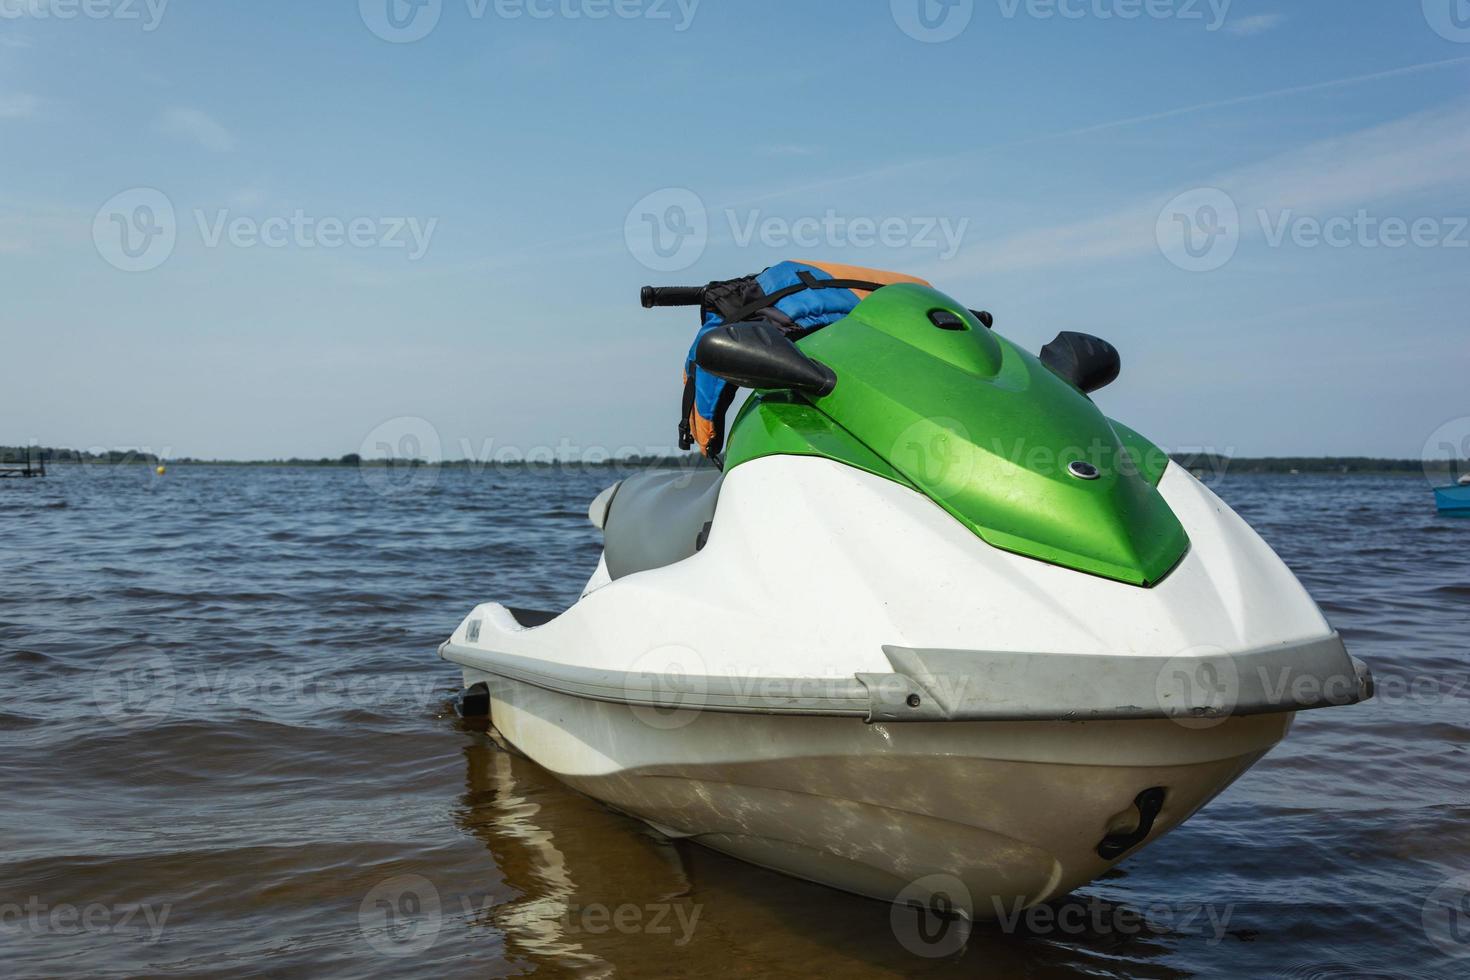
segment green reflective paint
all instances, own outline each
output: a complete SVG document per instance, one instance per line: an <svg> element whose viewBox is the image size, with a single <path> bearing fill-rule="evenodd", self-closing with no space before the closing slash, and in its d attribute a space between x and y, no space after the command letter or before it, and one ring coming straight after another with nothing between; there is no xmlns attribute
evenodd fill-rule
<svg viewBox="0 0 1470 980"><path fill-rule="evenodd" d="M907 480L884 460L800 396L785 391L765 391L753 394L743 407L731 429L725 460L726 470L753 459L773 455L796 455L817 456L833 459L913 488Z"/></svg>
<svg viewBox="0 0 1470 980"><path fill-rule="evenodd" d="M1132 429L1115 420L1109 421L1121 444L1140 476L1153 486L1158 486L1170 461L1167 453Z"/></svg>
<svg viewBox="0 0 1470 980"><path fill-rule="evenodd" d="M933 289L901 283L875 292L845 319L800 341L803 351L834 369L839 381L831 395L811 401L818 413L804 412L802 399L787 394L778 403L767 394L743 411L732 430L730 466L778 451L828 456L916 487L994 547L1143 587L1159 582L1187 552L1188 536L1155 487L1167 462L1158 450L1127 427L1109 422L1089 399L1032 356L981 325L963 306ZM932 324L930 312L944 310L963 318L966 330L944 330ZM1067 468L1074 460L1092 463L1101 473L1096 480L1077 479Z"/></svg>

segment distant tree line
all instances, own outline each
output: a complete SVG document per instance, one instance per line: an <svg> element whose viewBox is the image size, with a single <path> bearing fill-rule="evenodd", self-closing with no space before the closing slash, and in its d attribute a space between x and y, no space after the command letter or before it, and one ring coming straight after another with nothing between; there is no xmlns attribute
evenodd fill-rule
<svg viewBox="0 0 1470 980"><path fill-rule="evenodd" d="M1172 454L1173 461L1186 468L1214 472L1247 473L1283 473L1377 474L1394 473L1450 472L1449 460L1392 459L1364 457L1231 457L1210 453ZM1459 465L1462 472L1470 472L1470 462L1462 461Z"/></svg>
<svg viewBox="0 0 1470 980"><path fill-rule="evenodd" d="M24 447L0 446L0 464L23 464L28 458L33 461L44 460L48 465L53 463L142 464L157 465L161 460L152 453L128 450L114 450L103 452L81 451L70 449L46 447Z"/></svg>
<svg viewBox="0 0 1470 980"><path fill-rule="evenodd" d="M680 467L710 465L703 458L693 454L623 456L615 459L564 460L540 459L512 460L461 460L436 463L421 459L363 459L357 452L335 458L290 458L248 461L206 460L187 457L161 459L152 452L117 450L98 452L61 448L0 446L0 464L22 464L28 459L45 461L48 465L74 463L116 465L138 464L149 465L167 464L230 466L350 467L414 468L431 466L474 471L497 468L551 469L600 467L619 468ZM1277 473L1382 474L1391 473L1450 472L1449 460L1390 459L1365 457L1232 457L1211 453L1172 454L1171 458L1183 467L1217 473ZM1470 473L1470 460L1458 463L1460 472Z"/></svg>
<svg viewBox="0 0 1470 980"><path fill-rule="evenodd" d="M524 467L529 468L590 467L644 468L656 466L672 466L709 465L703 459L689 454L667 455L634 455L605 459L569 460L535 459L455 460L435 463L424 459L364 459L355 452L338 457L306 458L295 457L260 460L208 460L185 456L164 459L151 452L120 450L98 452L50 447L26 447L0 446L0 463L22 463L28 458L53 463L122 465L131 464L157 465L161 463L176 465L318 467L353 467L414 468L436 466L447 469L475 470L500 467Z"/></svg>

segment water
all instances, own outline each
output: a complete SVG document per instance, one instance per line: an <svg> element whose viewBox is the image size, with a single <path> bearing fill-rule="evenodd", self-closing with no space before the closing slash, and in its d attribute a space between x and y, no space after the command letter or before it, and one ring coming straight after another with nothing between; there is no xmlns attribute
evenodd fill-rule
<svg viewBox="0 0 1470 980"><path fill-rule="evenodd" d="M1193 820L1072 898L1061 922L980 927L963 952L942 960L916 957L895 939L887 906L785 878L686 844L673 844L566 788L453 711L457 674L434 650L473 603L491 598L539 609L569 604L596 563L599 544L584 507L613 473L421 473L409 492L387 494L353 470L179 467L161 479L139 468L65 468L44 480L0 482L0 666L8 680L0 717L0 956L6 976L453 976L542 975L1324 977L1463 977L1470 955L1470 900L1442 882L1470 872L1470 616L1470 521L1436 517L1427 487L1417 479L1232 476L1216 487L1287 559L1380 681L1382 695L1368 706L1303 714L1288 742Z"/></svg>

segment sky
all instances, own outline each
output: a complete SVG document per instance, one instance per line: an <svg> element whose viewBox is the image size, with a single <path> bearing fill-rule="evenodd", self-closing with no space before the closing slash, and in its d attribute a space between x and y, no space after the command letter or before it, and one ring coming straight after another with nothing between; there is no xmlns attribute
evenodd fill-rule
<svg viewBox="0 0 1470 980"><path fill-rule="evenodd" d="M696 324L691 310L642 311L637 287L736 278L790 257L842 262L919 274L969 306L994 312L997 331L1035 352L1061 329L1099 334L1122 350L1123 376L1097 398L1104 410L1167 448L1258 455L1418 456L1438 432L1470 430L1470 0L332 0L225 3L184 0L0 0L0 443L147 450L171 457L264 459L420 450L447 458L666 451L675 443L682 362Z"/></svg>

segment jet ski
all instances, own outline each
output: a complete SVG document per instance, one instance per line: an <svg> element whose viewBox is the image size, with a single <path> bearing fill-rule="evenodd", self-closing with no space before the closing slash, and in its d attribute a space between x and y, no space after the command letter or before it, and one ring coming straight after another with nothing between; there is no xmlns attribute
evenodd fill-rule
<svg viewBox="0 0 1470 980"><path fill-rule="evenodd" d="M524 611L490 601L473 609L439 651L463 671L465 710L487 710L501 739L571 786L657 829L777 871L886 901L941 907L975 921L1062 897L1180 825L1285 738L1296 712L1360 702L1372 696L1372 679L1291 572L1258 535L1215 494L1138 433L1101 413L1090 394L1119 376L1119 352L1100 338L1068 331L1033 355L996 332L993 320L918 280L850 281L811 264L796 267L801 281L849 290L839 316L818 330L800 325L800 291L757 286L755 303L718 305L716 286L644 290L644 306L700 305L703 323L688 368L750 392L708 466L642 471L607 489L589 505L605 549L579 601L561 612Z"/></svg>

